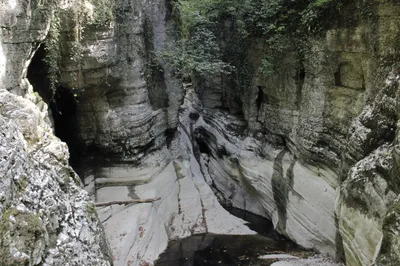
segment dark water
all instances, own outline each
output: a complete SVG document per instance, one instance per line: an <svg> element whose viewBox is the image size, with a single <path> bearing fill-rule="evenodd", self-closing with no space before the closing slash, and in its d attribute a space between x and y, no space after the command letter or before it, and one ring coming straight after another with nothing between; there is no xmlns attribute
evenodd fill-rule
<svg viewBox="0 0 400 266"><path fill-rule="evenodd" d="M260 266L273 264L273 260L260 260L257 258L261 255L280 253L295 253L304 251L291 241L275 232L270 221L261 217L241 210L230 208L229 211L233 214L249 222L249 227L259 233L258 235L246 236L224 235L215 235L209 234L197 235L184 239L170 243L167 249L154 264L157 266L208 266L217 265L222 266L251 265Z"/></svg>

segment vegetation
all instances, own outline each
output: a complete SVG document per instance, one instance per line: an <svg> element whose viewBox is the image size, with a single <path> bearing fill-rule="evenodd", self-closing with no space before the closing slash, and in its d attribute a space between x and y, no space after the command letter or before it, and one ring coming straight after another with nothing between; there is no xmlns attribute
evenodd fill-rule
<svg viewBox="0 0 400 266"><path fill-rule="evenodd" d="M68 56L71 60L77 64L78 73L75 77L77 87L73 89L77 91L83 88L81 84L82 74L82 65L81 65L83 54L82 40L86 26L97 27L110 27L114 20L115 1L109 0L92 0L89 2L81 0L78 5L66 10L62 10L58 8L59 0L46 0L43 4L38 6L36 11L47 17L52 16L49 32L44 44L46 52L46 56L44 60L46 64L50 86L53 96L56 90L61 72L61 61L63 56ZM74 27L70 32L64 32L67 38L72 41L71 47L67 47L67 42L61 42L61 24L62 20L72 20ZM62 54L67 51L69 55Z"/></svg>
<svg viewBox="0 0 400 266"><path fill-rule="evenodd" d="M184 78L191 75L206 76L218 73L230 74L234 76L238 87L245 88L252 75L252 70L247 58L247 48L255 38L262 38L268 48L261 66L261 72L266 76L272 74L277 63L287 49L297 49L301 58L301 46L291 47L295 38L300 45L302 39L310 34L318 34L326 25L325 21L329 22L328 17L334 15L341 7L341 0L302 0L298 1L278 0L244 0L240 1L234 0L175 0L174 5L174 15L179 25L180 41L177 46L163 53L162 57L177 70L177 74ZM220 48L225 45L224 49Z"/></svg>
<svg viewBox="0 0 400 266"><path fill-rule="evenodd" d="M60 50L60 19L58 13L58 9L54 13L52 22L51 23L49 32L47 37L45 43L46 56L44 60L48 68L48 76L50 84L50 88L54 93L56 89L58 82L58 78L60 74L61 51Z"/></svg>
<svg viewBox="0 0 400 266"><path fill-rule="evenodd" d="M115 2L117 1L107 0L91 0L91 4L93 5L93 13L91 17L87 21L88 25L93 25L99 27L109 27L114 22L115 18Z"/></svg>
<svg viewBox="0 0 400 266"><path fill-rule="evenodd" d="M10 246L11 238L15 242L23 243L24 249L22 252L27 252L34 249L37 240L37 236L43 233L42 223L39 216L32 213L22 212L13 208L4 208L1 214L0 223L0 265L7 265L11 266L24 265L28 265L28 258L21 259L10 256ZM18 234L14 233L18 231Z"/></svg>

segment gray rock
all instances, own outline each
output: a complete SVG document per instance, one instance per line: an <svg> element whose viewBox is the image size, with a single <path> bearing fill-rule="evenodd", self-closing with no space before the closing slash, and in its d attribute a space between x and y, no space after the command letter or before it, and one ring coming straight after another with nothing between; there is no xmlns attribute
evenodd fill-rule
<svg viewBox="0 0 400 266"><path fill-rule="evenodd" d="M0 265L111 265L111 256L104 232L93 205L87 194L81 187L79 178L68 164L69 153L66 144L54 136L47 106L33 90L26 77L29 64L37 48L37 43L42 42L48 33L52 5L42 6L40 1L19 1L1 1L0 6L0 170L0 207L1 211L0 222L1 239L0 244Z"/></svg>
<svg viewBox="0 0 400 266"><path fill-rule="evenodd" d="M80 186L80 179L68 164L69 153L66 145L53 135L52 130L45 121L46 113L41 113L33 103L0 88L0 141L1 209L0 228L1 232L0 259L2 265L100 265L110 265L110 254L103 230L93 205L87 194Z"/></svg>

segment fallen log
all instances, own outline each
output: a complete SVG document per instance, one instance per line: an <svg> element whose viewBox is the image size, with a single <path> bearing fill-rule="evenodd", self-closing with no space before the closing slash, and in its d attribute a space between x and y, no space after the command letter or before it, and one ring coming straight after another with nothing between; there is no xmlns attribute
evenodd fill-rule
<svg viewBox="0 0 400 266"><path fill-rule="evenodd" d="M160 197L156 197L158 198L142 199L136 199L124 201L113 201L109 202L95 203L96 208L97 207L100 207L114 205L125 205L135 203L147 203L157 201L161 199Z"/></svg>

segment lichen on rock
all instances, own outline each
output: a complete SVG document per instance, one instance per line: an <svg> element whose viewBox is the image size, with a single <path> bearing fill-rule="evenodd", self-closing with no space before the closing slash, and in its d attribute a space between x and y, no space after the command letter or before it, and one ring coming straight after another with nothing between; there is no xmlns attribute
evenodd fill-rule
<svg viewBox="0 0 400 266"><path fill-rule="evenodd" d="M0 265L112 265L111 257L102 227L95 212L89 210L94 207L88 195L81 187L80 179L68 164L69 154L67 145L55 136L47 106L34 91L27 78L28 66L39 45L47 36L55 2L51 1L1 1L0 6L0 135L0 230ZM47 12L41 12L43 7Z"/></svg>
<svg viewBox="0 0 400 266"><path fill-rule="evenodd" d="M68 165L68 151L66 145L53 135L51 128L44 120L45 115L40 112L33 103L2 89L0 93L0 105L2 109L0 115L0 150L2 155L0 160L1 186L1 260L6 265L37 265L41 264L52 265L59 265L71 263L87 265L110 265L110 257L103 230L95 212L91 211L93 203L87 203L90 199L86 193L76 181L80 179Z"/></svg>

